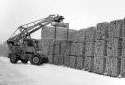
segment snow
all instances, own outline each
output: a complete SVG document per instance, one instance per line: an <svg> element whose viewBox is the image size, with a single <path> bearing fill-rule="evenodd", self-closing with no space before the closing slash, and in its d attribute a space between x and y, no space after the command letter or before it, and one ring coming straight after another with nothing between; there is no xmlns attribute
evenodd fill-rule
<svg viewBox="0 0 125 85"><path fill-rule="evenodd" d="M107 76L95 74L96 73L92 73L85 71L81 70L77 70L61 66L58 66L47 64L39 66L30 65L30 63L26 64L26 65L19 62L18 64L12 64L10 63L8 58L2 57L0 57L0 85L92 85L109 85L113 84L114 85L121 85L125 84L125 79L123 78L115 78Z"/></svg>

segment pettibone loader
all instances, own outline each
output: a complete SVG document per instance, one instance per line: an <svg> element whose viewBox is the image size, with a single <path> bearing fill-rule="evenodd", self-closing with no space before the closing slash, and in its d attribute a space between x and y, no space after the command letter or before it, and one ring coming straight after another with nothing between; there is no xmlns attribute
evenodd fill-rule
<svg viewBox="0 0 125 85"><path fill-rule="evenodd" d="M50 15L46 18L42 19L26 24L18 27L17 29L11 37L7 40L7 44L9 49L8 58L10 58L10 62L15 64L16 63L20 60L21 60L21 62L26 64L29 60L31 64L35 65L39 65L45 63L49 62L48 61L48 58L44 55L40 55L40 49L38 45L38 40L34 39L31 38L31 34L35 32L40 29L45 29L47 25L54 25L52 26L56 25L59 26L64 27L66 26L64 22L63 24L63 18L64 20L63 16L57 15ZM17 31L18 31L20 32L16 34Z"/></svg>

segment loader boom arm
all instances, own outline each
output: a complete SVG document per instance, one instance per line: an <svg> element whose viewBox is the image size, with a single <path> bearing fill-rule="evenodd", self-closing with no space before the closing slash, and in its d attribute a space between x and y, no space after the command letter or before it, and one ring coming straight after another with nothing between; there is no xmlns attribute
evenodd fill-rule
<svg viewBox="0 0 125 85"><path fill-rule="evenodd" d="M20 31L20 33L14 36L9 38L8 41L10 40L13 41L17 41L23 38L23 36L25 36L29 35L42 28L45 26L46 26L53 23L61 23L59 22L63 21L64 17L63 19L63 16L55 15L50 15L46 18L42 19L32 22L30 22L30 23L19 26L19 27L16 29Z"/></svg>

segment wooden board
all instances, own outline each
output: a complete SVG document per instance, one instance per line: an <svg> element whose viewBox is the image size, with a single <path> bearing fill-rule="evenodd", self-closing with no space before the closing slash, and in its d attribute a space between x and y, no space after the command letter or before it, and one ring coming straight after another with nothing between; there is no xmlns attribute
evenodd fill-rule
<svg viewBox="0 0 125 85"><path fill-rule="evenodd" d="M110 57L106 57L106 74L109 76L115 77L119 76L120 72L120 59L118 58Z"/></svg>
<svg viewBox="0 0 125 85"><path fill-rule="evenodd" d="M96 27L90 27L86 29L85 32L85 40L88 41L94 41L95 39L95 37Z"/></svg>
<svg viewBox="0 0 125 85"><path fill-rule="evenodd" d="M94 50L94 55L95 57L100 56L106 56L107 54L107 42L104 40L96 40Z"/></svg>
<svg viewBox="0 0 125 85"><path fill-rule="evenodd" d="M86 56L88 57L85 57L84 68L84 70L88 71L93 72L94 64L94 57L90 56Z"/></svg>
<svg viewBox="0 0 125 85"><path fill-rule="evenodd" d="M111 38L117 38L122 37L122 31L123 27L122 29L123 25L123 20L114 20L116 21L111 21L110 24L110 28L108 30L110 39Z"/></svg>
<svg viewBox="0 0 125 85"><path fill-rule="evenodd" d="M100 74L104 74L106 66L106 58L105 60L104 56L96 56L98 57L94 57L94 72Z"/></svg>
<svg viewBox="0 0 125 85"><path fill-rule="evenodd" d="M81 70L82 69L85 67L83 66L84 64L83 65L84 61L84 57L82 56L77 56L76 59L76 68Z"/></svg>
<svg viewBox="0 0 125 85"><path fill-rule="evenodd" d="M64 57L64 66L65 66L69 67L70 65L70 56L66 55L62 56Z"/></svg>
<svg viewBox="0 0 125 85"><path fill-rule="evenodd" d="M122 44L120 43L120 39L118 38L110 38L112 39L108 39L107 44L107 56L110 56L117 57L122 55Z"/></svg>
<svg viewBox="0 0 125 85"><path fill-rule="evenodd" d="M86 42L85 45L85 56L94 56L94 42Z"/></svg>
<svg viewBox="0 0 125 85"><path fill-rule="evenodd" d="M84 43L74 42L73 42L71 46L71 54L69 55L77 55L75 56L83 55L84 51L83 53L84 49Z"/></svg>
<svg viewBox="0 0 125 85"><path fill-rule="evenodd" d="M76 68L76 56L70 56L70 68Z"/></svg>
<svg viewBox="0 0 125 85"><path fill-rule="evenodd" d="M121 58L121 76L124 77L125 77L125 58Z"/></svg>
<svg viewBox="0 0 125 85"><path fill-rule="evenodd" d="M98 23L97 26L95 37L95 40L103 40L108 38L109 36L108 31L109 27L109 23L107 22L103 22L105 23Z"/></svg>

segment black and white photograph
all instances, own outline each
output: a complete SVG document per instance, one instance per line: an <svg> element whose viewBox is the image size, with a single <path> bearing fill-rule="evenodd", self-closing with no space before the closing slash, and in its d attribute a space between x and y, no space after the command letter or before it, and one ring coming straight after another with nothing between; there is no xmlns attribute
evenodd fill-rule
<svg viewBox="0 0 125 85"><path fill-rule="evenodd" d="M0 0L0 85L125 85L125 0Z"/></svg>

